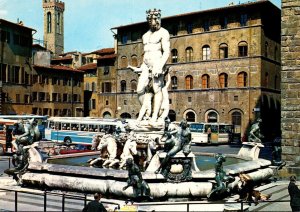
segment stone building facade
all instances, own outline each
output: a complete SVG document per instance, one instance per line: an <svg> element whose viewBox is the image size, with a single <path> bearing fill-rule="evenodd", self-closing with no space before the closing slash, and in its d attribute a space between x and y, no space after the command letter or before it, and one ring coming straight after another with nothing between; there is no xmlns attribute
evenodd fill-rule
<svg viewBox="0 0 300 212"><path fill-rule="evenodd" d="M263 131L267 141L271 141L279 131L280 127L280 21L280 10L269 1L260 1L242 4L162 18L162 26L170 32L171 52L167 65L171 71L171 84L169 88L169 96L170 108L169 117L173 120L180 121L183 117L192 122L222 122L235 124L235 132L244 136L250 123L258 117L263 118ZM129 64L135 66L141 65L143 52L142 36L148 29L147 22L142 22L113 28L117 33L117 51L118 55L117 62L117 103L118 113L114 116L136 118L140 108L135 91L138 76L125 67Z"/></svg>
<svg viewBox="0 0 300 212"><path fill-rule="evenodd" d="M53 116L68 116L83 117L83 79L84 71L82 71L65 66L53 65L47 66L33 65L34 71L35 72L32 76L32 114L44 115Z"/></svg>
<svg viewBox="0 0 300 212"><path fill-rule="evenodd" d="M118 84L117 82L118 74L116 70L116 62L117 56L114 48L105 48L107 49L102 49L101 54L97 59L97 71L98 103L98 107L96 107L97 114L96 115L97 117L112 118L118 117L118 106L117 108L118 94L117 92L118 88Z"/></svg>
<svg viewBox="0 0 300 212"><path fill-rule="evenodd" d="M64 52L64 12L65 6L64 2L56 0L42 0L43 7L44 13L44 42L45 48L49 49L56 57Z"/></svg>
<svg viewBox="0 0 300 212"><path fill-rule="evenodd" d="M281 122L283 150L283 160L299 162L300 160L300 136L299 132L300 126L299 120L300 110L299 101L300 95L299 91L300 87L300 33L299 29L300 27L300 1L282 0L282 15L281 32L282 36L281 40L282 68L281 82L282 88L282 93L281 104L282 102Z"/></svg>
<svg viewBox="0 0 300 212"><path fill-rule="evenodd" d="M31 84L30 79L32 74L32 70L30 65L31 61L32 43L32 34L35 30L24 26L20 23L15 23L0 19L0 70L1 92L1 114L16 114L31 113L32 107L30 99Z"/></svg>

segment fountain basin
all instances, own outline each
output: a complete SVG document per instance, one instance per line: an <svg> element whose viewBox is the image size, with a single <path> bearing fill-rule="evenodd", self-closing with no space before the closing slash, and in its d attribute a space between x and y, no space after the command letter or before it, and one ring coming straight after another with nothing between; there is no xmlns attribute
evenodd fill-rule
<svg viewBox="0 0 300 212"><path fill-rule="evenodd" d="M85 167L53 164L42 162L30 162L26 173L22 174L22 182L26 185L38 187L48 187L55 189L79 191L80 192L90 193L99 192L106 195L106 196L120 198L130 198L135 196L134 191L131 186L123 192L122 188L127 185L128 172L125 170L121 170ZM188 198L192 199L197 198L205 198L212 191L215 175L214 169L207 169L209 170L192 172L192 179L187 182L180 182L176 183L172 182L167 182L163 175L152 172L142 172L143 179L148 183L151 192L151 196L156 199L181 198ZM224 169L228 175L235 177L235 181L228 185L232 189L236 187L239 181L238 173L246 173L255 181L263 181L273 176L274 170L270 168L271 162L264 159L257 159L255 160L247 161L237 164L225 165Z"/></svg>

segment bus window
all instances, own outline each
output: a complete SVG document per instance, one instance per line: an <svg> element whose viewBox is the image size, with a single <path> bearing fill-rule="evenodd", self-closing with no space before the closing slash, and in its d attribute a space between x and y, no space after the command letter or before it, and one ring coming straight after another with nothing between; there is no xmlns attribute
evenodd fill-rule
<svg viewBox="0 0 300 212"><path fill-rule="evenodd" d="M202 124L195 123L191 123L190 126L191 133L192 132L203 132L204 125Z"/></svg>
<svg viewBox="0 0 300 212"><path fill-rule="evenodd" d="M57 122L55 124L55 128L56 130L60 130L61 128L61 123Z"/></svg>
<svg viewBox="0 0 300 212"><path fill-rule="evenodd" d="M227 130L225 125L219 125L219 132L222 133L226 133L226 129Z"/></svg>
<svg viewBox="0 0 300 212"><path fill-rule="evenodd" d="M78 124L71 124L71 129L75 131L78 131L79 129L78 130L79 126Z"/></svg>
<svg viewBox="0 0 300 212"><path fill-rule="evenodd" d="M214 133L218 133L218 125L211 125L211 132Z"/></svg>

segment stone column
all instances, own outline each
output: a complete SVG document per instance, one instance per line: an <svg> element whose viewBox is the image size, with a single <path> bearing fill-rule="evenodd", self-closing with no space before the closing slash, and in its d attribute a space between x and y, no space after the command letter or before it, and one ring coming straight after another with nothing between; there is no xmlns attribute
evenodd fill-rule
<svg viewBox="0 0 300 212"><path fill-rule="evenodd" d="M300 0L282 0L282 10L281 35L282 33L281 42L281 57L282 61L281 86L281 110L282 148L283 148L282 155L283 160L292 161L296 162L300 161L300 85L300 15Z"/></svg>

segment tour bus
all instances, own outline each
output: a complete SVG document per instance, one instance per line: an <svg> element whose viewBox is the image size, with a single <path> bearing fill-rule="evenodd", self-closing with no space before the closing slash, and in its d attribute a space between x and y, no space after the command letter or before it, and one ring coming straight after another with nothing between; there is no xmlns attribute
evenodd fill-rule
<svg viewBox="0 0 300 212"><path fill-rule="evenodd" d="M199 122L201 123L194 122L196 123L189 123L192 136L192 143L199 144L203 143L206 144L213 144L230 143L232 139L233 129L233 125L229 124L221 123L207 123ZM210 131L210 136L209 134Z"/></svg>
<svg viewBox="0 0 300 212"><path fill-rule="evenodd" d="M36 120L39 130L41 134L41 138L44 138L45 136L45 130L47 122L48 116L38 115L0 115L0 119L18 120L28 120L34 118Z"/></svg>
<svg viewBox="0 0 300 212"><path fill-rule="evenodd" d="M12 120L0 118L0 155L2 155L6 153L11 153L12 151L12 142L14 139L12 133L14 126L15 123L17 123L17 120Z"/></svg>
<svg viewBox="0 0 300 212"><path fill-rule="evenodd" d="M45 131L45 139L60 142L64 142L70 144L70 143L85 144L92 145L92 139L95 134L99 134L104 133L109 130L114 130L120 126L121 132L125 132L125 128L126 124L120 120L114 119L106 119L83 117L49 117L48 120L47 127Z"/></svg>

